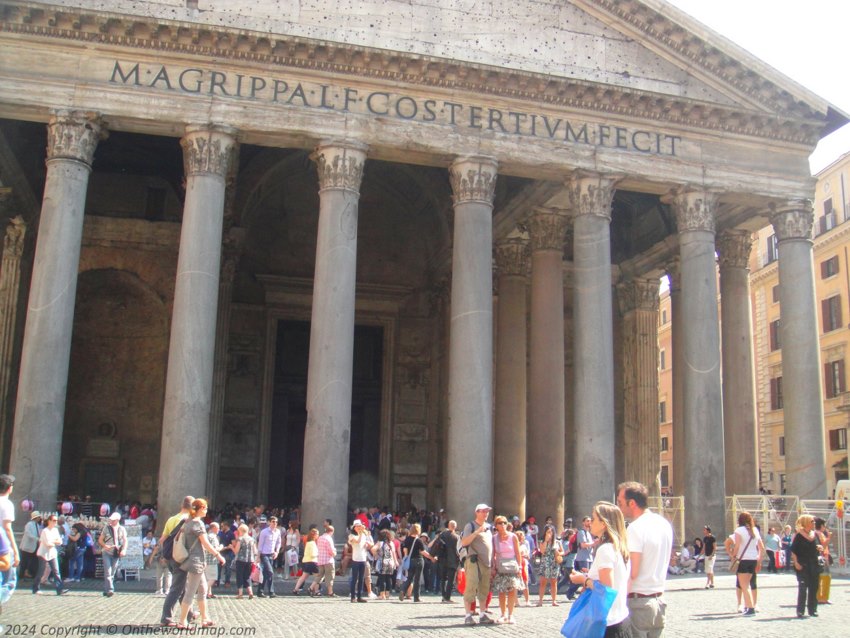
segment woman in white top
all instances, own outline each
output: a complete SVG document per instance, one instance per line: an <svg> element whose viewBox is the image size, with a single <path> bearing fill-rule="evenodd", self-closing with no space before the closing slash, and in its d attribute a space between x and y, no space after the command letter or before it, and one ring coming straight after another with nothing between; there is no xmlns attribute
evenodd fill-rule
<svg viewBox="0 0 850 638"><path fill-rule="evenodd" d="M40 533L38 546L36 552L39 562L38 570L33 585L33 594L39 593L42 577L45 571L49 569L53 576L57 595L61 595L69 592L64 587L59 571L57 546L62 545L62 539L57 526L57 516L51 513L46 520L46 525Z"/></svg>
<svg viewBox="0 0 850 638"><path fill-rule="evenodd" d="M738 519L739 527L734 531L735 541L732 555L739 560L737 571L738 580L744 599L744 608L743 615L750 616L755 614L755 606L750 585L753 575L761 570L761 564L765 551L764 545L761 536L755 527L752 515L745 511L739 514Z"/></svg>
<svg viewBox="0 0 850 638"><path fill-rule="evenodd" d="M600 501L593 507L590 530L592 535L600 539L592 565L587 573L573 571L570 576L571 582L592 590L597 582L617 591L616 597L607 617L605 638L625 638L631 635L625 624L628 614L627 599L629 576L629 555L624 518L618 507L613 503Z"/></svg>

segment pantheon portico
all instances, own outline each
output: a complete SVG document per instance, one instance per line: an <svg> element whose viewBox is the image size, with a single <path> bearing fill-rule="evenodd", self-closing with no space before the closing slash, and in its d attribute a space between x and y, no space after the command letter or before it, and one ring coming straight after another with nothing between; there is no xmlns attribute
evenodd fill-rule
<svg viewBox="0 0 850 638"><path fill-rule="evenodd" d="M204 1L0 2L0 184L5 239L0 277L0 435L18 496L48 508L60 494L90 492L105 500L156 501L170 512L187 492L226 502L302 505L304 523L345 519L347 506L442 507L460 521L482 500L511 515L582 515L627 479L658 487L658 279L670 274L678 379L673 401L682 415L674 446L685 476L686 532L692 536L706 523L723 530L725 494L758 489L751 326L746 272L750 233L772 223L778 238L789 494L825 498L825 462L811 240L813 180L806 161L818 140L847 121L847 115L661 0L495 1L487 11L466 11L448 0L362 2L351 16L317 5ZM721 348L718 299L724 312Z"/></svg>

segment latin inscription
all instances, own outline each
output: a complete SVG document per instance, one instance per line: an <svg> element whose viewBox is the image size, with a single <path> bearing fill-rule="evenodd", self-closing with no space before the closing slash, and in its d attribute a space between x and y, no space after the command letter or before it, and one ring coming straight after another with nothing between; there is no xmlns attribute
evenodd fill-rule
<svg viewBox="0 0 850 638"><path fill-rule="evenodd" d="M284 79L223 72L196 67L184 68L123 63L116 61L109 79L110 83L184 93L250 100L292 106L432 123L474 130L490 131L499 134L553 139L567 143L606 147L648 154L676 156L681 137L661 132L603 124L567 120L563 118L527 112L498 109L485 106L403 95L385 91L363 91L355 88L290 81Z"/></svg>

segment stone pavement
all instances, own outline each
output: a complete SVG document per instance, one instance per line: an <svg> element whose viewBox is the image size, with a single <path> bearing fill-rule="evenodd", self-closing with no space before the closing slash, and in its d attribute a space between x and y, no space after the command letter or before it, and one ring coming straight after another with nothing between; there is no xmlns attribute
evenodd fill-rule
<svg viewBox="0 0 850 638"><path fill-rule="evenodd" d="M371 601L367 604L350 604L346 596L318 599L280 595L274 599L236 600L229 589L210 602L211 616L219 625L212 630L180 632L184 635L256 636L273 638L310 636L363 638L411 635L458 636L468 632L544 636L556 636L570 609L561 594L559 607L521 608L516 611L517 625L464 627L461 604L441 604L436 596L424 595L422 603L391 601ZM848 635L850 577L833 575L831 605L821 605L819 618L795 618L796 582L792 575L760 575L759 613L750 619L736 615L733 575L717 574L717 589L705 591L703 575L672 577L668 580L666 637L710 638L730 636L787 637L804 631L830 637ZM163 599L154 597L152 579L144 578L141 582L117 583L118 594L111 598L104 598L93 582L77 585L63 598L49 592L35 597L26 587L16 592L0 616L4 635L62 636L111 635L177 635L174 630L161 630L157 625ZM291 581L276 583L277 591L291 591Z"/></svg>

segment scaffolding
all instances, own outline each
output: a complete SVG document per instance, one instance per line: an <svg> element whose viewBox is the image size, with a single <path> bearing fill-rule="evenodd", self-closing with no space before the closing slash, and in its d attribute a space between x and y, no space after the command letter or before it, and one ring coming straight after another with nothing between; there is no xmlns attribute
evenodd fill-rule
<svg viewBox="0 0 850 638"><path fill-rule="evenodd" d="M684 537L684 496L650 496L648 499L648 506L653 511L665 517L671 524L674 534L674 547L681 547L682 543L688 539Z"/></svg>
<svg viewBox="0 0 850 638"><path fill-rule="evenodd" d="M801 500L795 496L753 495L735 495L726 498L727 529L734 530L737 526L738 515L743 511L747 511L753 516L754 522L764 534L770 527L774 527L779 534L787 524L794 530L798 515L805 514L823 518L832 535L829 549L834 561L832 572L847 573L850 568L847 558L847 551L850 544L850 532L846 515L847 502L843 500Z"/></svg>

